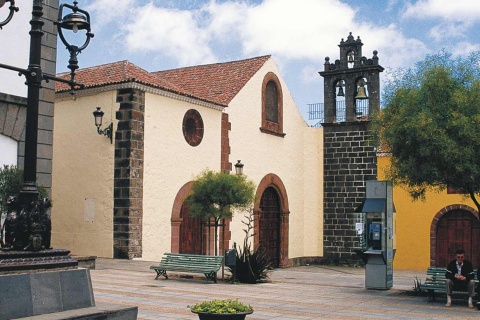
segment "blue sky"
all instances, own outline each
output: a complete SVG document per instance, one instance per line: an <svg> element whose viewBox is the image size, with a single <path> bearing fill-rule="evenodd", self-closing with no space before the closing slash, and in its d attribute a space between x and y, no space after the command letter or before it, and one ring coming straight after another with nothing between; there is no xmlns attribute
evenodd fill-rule
<svg viewBox="0 0 480 320"><path fill-rule="evenodd" d="M84 67L124 60L128 60L148 71L155 71L187 66L236 60L269 54L273 56L302 115L307 116L307 103L323 102L323 82L317 71L322 71L326 55L333 61L339 57L339 41L350 33L363 39L363 56L371 58L373 50L377 50L381 65L387 69L381 76L385 80L391 71L403 67L410 67L430 53L434 53L444 48L456 55L466 55L471 51L480 50L480 1L476 0L414 0L408 1L386 0L165 0L79 0L79 7L90 11L94 36L87 49L79 55L79 66ZM24 68L28 65L29 22L32 1L17 1L20 10L9 24L0 31L0 41L8 44L8 50L0 49L0 62ZM0 71L0 92L22 95L27 95L24 80L11 71ZM68 53L59 42L57 72L67 71ZM0 9L2 13L6 11L5 7Z"/></svg>

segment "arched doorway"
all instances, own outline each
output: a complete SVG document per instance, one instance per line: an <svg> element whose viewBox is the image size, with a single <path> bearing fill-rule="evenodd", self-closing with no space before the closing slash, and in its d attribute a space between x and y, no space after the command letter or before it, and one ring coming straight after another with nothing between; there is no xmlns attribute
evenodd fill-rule
<svg viewBox="0 0 480 320"><path fill-rule="evenodd" d="M289 208L288 199L285 187L281 179L273 173L269 173L262 179L258 185L256 193L256 199L261 199L255 203L254 210L254 247L261 246L273 260L273 267L284 267L288 266L289 219Z"/></svg>
<svg viewBox="0 0 480 320"><path fill-rule="evenodd" d="M203 245L202 236L202 220L198 217L192 217L189 213L189 206L183 203L180 214L181 219L180 230L179 249L179 253L192 254L203 254L202 249L202 243Z"/></svg>
<svg viewBox="0 0 480 320"><path fill-rule="evenodd" d="M269 257L273 267L277 268L279 266L280 254L280 205L279 196L276 190L272 187L268 187L263 193L260 202L260 209L258 221L259 225L259 245L266 254Z"/></svg>
<svg viewBox="0 0 480 320"><path fill-rule="evenodd" d="M199 218L190 216L188 212L188 206L184 203L186 198L192 191L192 182L190 181L183 185L178 192L175 198L172 209L171 218L171 253L178 253L201 254L214 255L215 244L214 233L212 226L212 222L204 222ZM230 225L230 220L226 219L220 228L219 235L224 241L220 241L219 248L222 253L227 247L231 238Z"/></svg>
<svg viewBox="0 0 480 320"><path fill-rule="evenodd" d="M470 260L474 266L478 266L480 262L480 222L478 218L478 214L474 209L467 210L464 208L456 208L451 206L449 210L444 212L437 221L436 225L435 248L432 248L435 252L433 259L435 266L445 266L454 258L456 249L461 249L465 250L466 259Z"/></svg>

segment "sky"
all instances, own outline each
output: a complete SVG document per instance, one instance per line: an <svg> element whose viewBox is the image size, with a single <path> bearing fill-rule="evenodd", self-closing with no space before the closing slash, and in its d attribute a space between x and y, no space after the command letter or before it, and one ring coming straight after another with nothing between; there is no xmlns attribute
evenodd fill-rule
<svg viewBox="0 0 480 320"><path fill-rule="evenodd" d="M92 31L95 35L90 44L78 57L80 68L126 60L148 71L156 71L203 64L231 61L271 54L299 110L309 124L317 122L308 120L308 104L323 102L323 82L318 72L323 70L323 65L327 56L333 61L339 58L339 44L342 38L346 39L351 31L355 38L360 37L363 43L363 55L371 59L374 50L378 50L379 64L385 68L380 78L386 80L389 74L399 68L411 67L428 54L432 54L444 49L456 56L466 56L469 52L480 50L480 0L412 0L408 1L392 0L113 0L78 0L78 6L91 14ZM18 0L15 4L21 9L0 32L0 63L26 68L28 64L30 19L32 1ZM12 71L0 70L0 92L25 96L27 91L24 79ZM57 72L66 72L69 55L60 41L57 52ZM0 11L0 19L6 16L8 2Z"/></svg>

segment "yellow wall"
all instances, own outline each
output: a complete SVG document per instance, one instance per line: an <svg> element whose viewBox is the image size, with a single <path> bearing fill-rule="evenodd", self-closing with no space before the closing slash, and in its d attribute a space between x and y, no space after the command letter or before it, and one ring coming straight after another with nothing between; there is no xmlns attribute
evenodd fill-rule
<svg viewBox="0 0 480 320"><path fill-rule="evenodd" d="M52 246L56 248L65 248L70 250L73 255L96 255L102 257L113 257L113 188L114 146L107 137L101 136L97 133L92 113L98 105L104 111L103 128L113 120L115 130L116 91L111 91L90 96L78 97L74 100L70 98L56 101L55 106L52 178Z"/></svg>
<svg viewBox="0 0 480 320"><path fill-rule="evenodd" d="M430 229L433 219L437 213L447 206L455 204L464 204L476 209L476 207L470 199L466 198L461 195L447 194L446 190L440 193L428 192L425 201L414 201L404 189L394 186L393 194L396 211L396 253L394 261L394 269L424 270L430 266ZM385 178L385 169L389 164L389 157L378 157L378 181Z"/></svg>

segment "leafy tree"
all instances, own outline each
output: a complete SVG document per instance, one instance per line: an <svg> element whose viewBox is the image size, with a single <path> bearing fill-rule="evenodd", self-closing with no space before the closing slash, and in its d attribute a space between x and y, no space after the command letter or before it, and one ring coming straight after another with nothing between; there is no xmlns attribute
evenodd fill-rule
<svg viewBox="0 0 480 320"><path fill-rule="evenodd" d="M10 196L17 195L20 191L22 187L23 183L23 170L13 165L4 165L3 168L0 168L0 218L5 218L7 211L7 198ZM38 185L39 199L48 198L48 192L46 188ZM3 234L4 228L2 219L0 219L0 246L3 246Z"/></svg>
<svg viewBox="0 0 480 320"><path fill-rule="evenodd" d="M201 217L204 222L214 218L215 226L215 239L217 239L217 230L221 219L232 217L232 211L236 209L240 210L248 208L253 202L254 198L255 184L243 175L236 175L225 172L216 172L208 170L202 173L194 179L192 187L192 194L187 197L185 201L189 208L190 215ZM217 246L215 246L215 255L217 255Z"/></svg>
<svg viewBox="0 0 480 320"><path fill-rule="evenodd" d="M442 191L448 186L467 193L480 211L480 204L476 197L480 191L480 52L471 53L467 58L453 58L451 54L443 51L436 54L427 56L424 61L417 62L414 68L396 71L386 86L384 94L385 108L374 122L373 128L377 130L382 149L391 153L391 164L387 170L387 178L400 185L404 186L413 198L424 200L427 190Z"/></svg>
<svg viewBox="0 0 480 320"><path fill-rule="evenodd" d="M8 197L17 194L20 190L22 186L23 180L23 171L15 166L4 165L3 168L0 168L0 214L4 214L7 210L7 206L6 202Z"/></svg>

